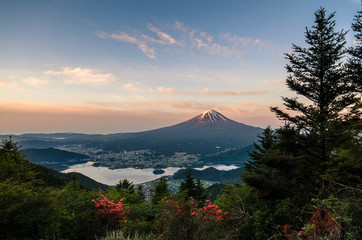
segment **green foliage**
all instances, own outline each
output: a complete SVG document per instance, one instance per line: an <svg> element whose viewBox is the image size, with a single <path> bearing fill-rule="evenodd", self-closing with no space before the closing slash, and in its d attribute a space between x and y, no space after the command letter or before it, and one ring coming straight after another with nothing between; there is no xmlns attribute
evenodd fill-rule
<svg viewBox="0 0 362 240"><path fill-rule="evenodd" d="M179 188L179 193L184 193L185 200L186 199L196 196L195 195L195 184L191 169L189 166L186 177L183 182L182 180L180 187Z"/></svg>
<svg viewBox="0 0 362 240"><path fill-rule="evenodd" d="M41 181L37 180L33 165L25 159L23 155L19 152L20 148L11 138L8 140L3 140L0 149L0 162L1 166L0 171L0 181L2 182L6 181L6 182L15 184L20 183L25 185L29 188L33 188L41 183Z"/></svg>
<svg viewBox="0 0 362 240"><path fill-rule="evenodd" d="M226 186L226 184L217 183L210 186L205 189L206 199L208 199L212 202L216 202L215 201L220 193L221 194L223 190Z"/></svg>
<svg viewBox="0 0 362 240"><path fill-rule="evenodd" d="M305 158L298 156L301 151L299 146L300 142L300 137L295 128L288 125L286 125L274 131L267 127L259 138L259 144L255 144L256 150L250 153L252 160L245 164L245 172L241 175L244 182L258 190L260 196L271 198L281 198L290 197L296 194L306 193L306 197L310 197L308 193L314 181L310 173L313 172L313 168L311 168Z"/></svg>
<svg viewBox="0 0 362 240"><path fill-rule="evenodd" d="M325 211L328 211L331 215L338 223L342 231L343 239L360 239L362 236L361 226L362 222L362 210L360 204L361 199L362 195L361 191L356 189L350 189L345 192L337 198L337 197L331 194L328 198L322 199L316 198L312 200L313 204L320 207Z"/></svg>
<svg viewBox="0 0 362 240"><path fill-rule="evenodd" d="M121 179L117 185L116 184L116 189L120 192L126 191L131 194L135 192L134 188L134 184L131 182L130 182L126 179L122 180Z"/></svg>
<svg viewBox="0 0 362 240"><path fill-rule="evenodd" d="M144 202L146 198L143 188L143 187L141 184L137 186L137 190L136 193L138 197L138 199L142 202Z"/></svg>
<svg viewBox="0 0 362 240"><path fill-rule="evenodd" d="M59 234L62 238L75 239L85 239L95 234L96 229L93 228L93 219L89 219L88 212L93 206L92 199L94 199L98 196L96 192L92 192L82 189L76 181L71 181L64 187L59 191L56 197L56 203L58 215ZM76 222L78 224L73 224Z"/></svg>
<svg viewBox="0 0 362 240"><path fill-rule="evenodd" d="M308 203L298 198L272 199L268 199L260 198L256 190L244 184L233 184L226 187L215 203L222 209L229 212L229 221L228 228L236 240L237 239L253 239L258 240L279 238L281 233L276 226L280 224L291 223L297 226L302 226L308 218L308 215L305 210Z"/></svg>
<svg viewBox="0 0 362 240"><path fill-rule="evenodd" d="M170 195L171 192L170 191L168 188L168 185L165 177L161 177L158 182L157 181L154 185L154 192L152 195L151 200L153 205L155 205L160 202L163 197Z"/></svg>
<svg viewBox="0 0 362 240"><path fill-rule="evenodd" d="M132 235L137 235L137 233L149 233L151 232L153 228L153 224L156 212L154 207L153 206L150 202L143 202L136 204L132 204L128 206L131 211L123 225L123 231L128 234L134 236Z"/></svg>
<svg viewBox="0 0 362 240"><path fill-rule="evenodd" d="M123 224L123 232L131 235L136 234L140 232L145 233L149 233L152 229L152 222L154 218L155 211L151 203L145 201L145 196L141 185L138 184L137 191L132 191L126 190L118 191L117 188L111 187L103 194L108 198L117 202L122 199L125 205L124 208L130 210L126 219ZM125 181L123 179L122 183Z"/></svg>
<svg viewBox="0 0 362 240"><path fill-rule="evenodd" d="M65 186L69 181L69 180L64 177L61 176L60 173L42 166L38 165L34 165L34 170L37 174L37 179L39 179L43 183L42 185L47 187L60 188Z"/></svg>
<svg viewBox="0 0 362 240"><path fill-rule="evenodd" d="M26 161L23 156L19 151L19 147L11 138L8 140L3 140L0 150L0 216L0 238L4 239L13 238L45 238L50 237L55 233L54 216L55 213L53 204L54 194L52 190L39 188L42 182L38 179L33 169L33 165Z"/></svg>
<svg viewBox="0 0 362 240"><path fill-rule="evenodd" d="M206 200L206 197L205 190L202 183L200 179L198 179L200 178L196 179L195 192L195 197L194 195L195 200L202 202Z"/></svg>
<svg viewBox="0 0 362 240"><path fill-rule="evenodd" d="M267 151L273 147L275 140L275 134L273 130L272 130L270 126L269 126L263 130L262 134L260 134L258 135L259 141L258 139L259 144L258 144L254 142L254 146L255 150L254 151L248 152L251 159L255 161L259 160ZM253 163L252 161L248 161L248 164L246 165L246 169L248 169L248 166L253 165Z"/></svg>
<svg viewBox="0 0 362 240"><path fill-rule="evenodd" d="M0 185L0 216L1 214L0 223L0 239L19 238L19 239L26 238L34 239L45 238L49 238L54 235L56 231L55 221L55 216L56 212L53 205L54 197L54 193L49 190L36 190L29 188L29 184L1 182Z"/></svg>
<svg viewBox="0 0 362 240"><path fill-rule="evenodd" d="M241 183L240 174L244 171L243 167L238 168L226 171L222 170L219 170L213 167L208 167L208 168L201 170L191 169L192 175L194 179L200 178L200 180L210 181L215 182L225 183L237 182ZM179 169L172 177L172 179L179 179L183 180L185 179L187 175L188 169ZM242 160L241 163L245 163Z"/></svg>
<svg viewBox="0 0 362 240"><path fill-rule="evenodd" d="M205 190L200 179L197 179L195 184L195 180L194 178L190 166L187 171L187 173L186 178L182 181L180 185L178 194L184 197L186 200L190 198L194 198L195 200L203 202L206 199Z"/></svg>

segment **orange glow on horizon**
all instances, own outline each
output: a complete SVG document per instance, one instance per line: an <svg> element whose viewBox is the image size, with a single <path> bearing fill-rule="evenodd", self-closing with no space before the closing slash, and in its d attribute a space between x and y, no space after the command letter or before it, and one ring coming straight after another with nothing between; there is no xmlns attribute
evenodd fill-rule
<svg viewBox="0 0 362 240"><path fill-rule="evenodd" d="M92 133L106 133L129 132L135 132L149 130L173 125L187 120L203 112L198 109L192 109L192 104L182 110L178 109L171 111L145 111L133 109L133 111L117 109L110 109L98 107L81 107L39 104L30 103L21 102L23 103L0 104L0 114L2 117L0 121L0 134L16 134L34 132L69 132ZM263 127L269 125L277 127L280 123L271 112L266 112L260 105L251 106L255 107L246 111L236 107L230 108L214 108L218 111L230 119L246 124L254 126Z"/></svg>

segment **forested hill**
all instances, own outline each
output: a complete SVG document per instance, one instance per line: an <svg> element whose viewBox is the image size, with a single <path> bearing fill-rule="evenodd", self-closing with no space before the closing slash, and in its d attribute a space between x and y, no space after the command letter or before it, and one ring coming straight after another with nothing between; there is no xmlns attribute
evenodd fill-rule
<svg viewBox="0 0 362 240"><path fill-rule="evenodd" d="M243 171L243 168L239 168L227 171L219 170L215 168L211 167L208 168L203 170L201 170L191 169L192 175L196 178L198 178L202 180L212 181L216 181L222 183L230 183L237 182L241 183L241 180L240 175ZM188 170L186 169L181 169L174 174L172 178L175 179L185 179L187 175Z"/></svg>
<svg viewBox="0 0 362 240"><path fill-rule="evenodd" d="M22 149L21 151L29 161L37 164L60 171L66 169L68 165L72 165L85 162L90 159L87 155L66 151L57 149L50 147L51 148L38 149L34 148L30 148Z"/></svg>
<svg viewBox="0 0 362 240"><path fill-rule="evenodd" d="M35 172L37 172L37 177L42 180L46 186L55 187L61 187L67 184L69 181L74 180L79 183L80 186L86 189L91 190L106 190L109 186L105 184L100 183L80 173L75 172L71 173L62 173L52 169L50 169L40 165L33 164Z"/></svg>

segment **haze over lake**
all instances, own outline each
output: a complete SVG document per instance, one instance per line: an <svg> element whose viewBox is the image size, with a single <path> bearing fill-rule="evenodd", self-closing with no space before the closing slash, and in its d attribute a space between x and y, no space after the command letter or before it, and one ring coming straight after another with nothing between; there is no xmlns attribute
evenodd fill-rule
<svg viewBox="0 0 362 240"><path fill-rule="evenodd" d="M138 184L154 180L159 178L162 176L172 175L176 172L182 168L175 167L171 167L163 168L164 172L163 174L155 174L152 172L156 169L151 168L143 169L128 168L116 169L110 169L106 167L98 167L92 166L93 162L87 162L87 163L70 166L67 170L61 171L64 173L77 172L85 175L101 183L109 185L115 185L122 179L126 179L134 183L134 184ZM204 166L201 168L194 168L200 171L209 167L213 167L219 170L231 170L239 167L232 165L228 166L224 165L214 165L210 166Z"/></svg>

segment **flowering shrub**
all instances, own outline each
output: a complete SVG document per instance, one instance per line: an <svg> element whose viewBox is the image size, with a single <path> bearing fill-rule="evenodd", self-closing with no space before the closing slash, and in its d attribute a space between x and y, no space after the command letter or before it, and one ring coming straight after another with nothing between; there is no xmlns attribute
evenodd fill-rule
<svg viewBox="0 0 362 240"><path fill-rule="evenodd" d="M114 201L112 200L107 199L104 195L100 194L96 200L92 200L94 203L94 207L95 207L94 211L97 222L102 231L107 230L115 229L115 228L119 227L126 217L130 210L125 210L124 207L123 202L122 204L123 199L121 199L118 203L114 203Z"/></svg>
<svg viewBox="0 0 362 240"><path fill-rule="evenodd" d="M191 198L187 201L183 200L177 201L173 196L169 196L161 200L162 209L157 222L157 229L166 236L167 239L208 239L212 236L214 238L220 237L225 238L224 233L225 224L228 220L227 217L228 213L221 210L218 206L213 204L208 199L201 206Z"/></svg>

